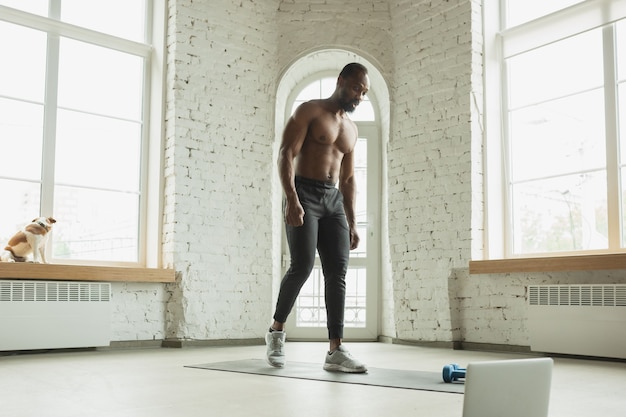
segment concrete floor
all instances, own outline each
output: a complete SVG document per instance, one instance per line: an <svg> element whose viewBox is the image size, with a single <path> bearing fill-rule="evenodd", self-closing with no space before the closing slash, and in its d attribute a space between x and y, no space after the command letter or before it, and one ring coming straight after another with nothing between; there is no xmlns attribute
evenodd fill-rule
<svg viewBox="0 0 626 417"><path fill-rule="evenodd" d="M138 417L249 416L297 417L344 416L373 417L388 416L461 417L463 395L271 377L185 368L184 365L264 357L264 346L230 346L226 347L201 347L178 349L150 349L74 351L28 354L14 354L0 353L0 417ZM565 358L555 358L550 409L550 417L626 417L626 363ZM373 367L441 372L443 365L453 362L463 365L473 361L530 357L516 354L462 351L380 343L346 343L354 356ZM287 342L288 360L319 363L321 367L327 343Z"/></svg>

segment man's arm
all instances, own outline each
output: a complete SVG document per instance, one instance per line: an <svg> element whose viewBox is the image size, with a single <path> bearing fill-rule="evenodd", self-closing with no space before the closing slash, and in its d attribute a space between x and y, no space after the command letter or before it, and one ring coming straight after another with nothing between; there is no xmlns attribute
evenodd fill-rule
<svg viewBox="0 0 626 417"><path fill-rule="evenodd" d="M303 224L304 210L301 205L295 189L295 167L294 160L299 153L305 140L312 113L309 103L304 103L296 109L294 114L288 121L284 131L279 151L278 162L279 175L282 187L286 197L285 220L288 225L299 227Z"/></svg>
<svg viewBox="0 0 626 417"><path fill-rule="evenodd" d="M350 249L356 249L360 241L357 230L355 210L356 200L356 182L354 176L354 149L351 152L344 155L341 166L339 182L339 189L343 196L344 200L344 209L349 227L350 235Z"/></svg>

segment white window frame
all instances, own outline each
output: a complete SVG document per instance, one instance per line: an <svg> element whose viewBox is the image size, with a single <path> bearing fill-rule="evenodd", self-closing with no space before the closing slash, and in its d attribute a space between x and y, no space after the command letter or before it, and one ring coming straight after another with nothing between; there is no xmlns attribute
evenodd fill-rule
<svg viewBox="0 0 626 417"><path fill-rule="evenodd" d="M378 320L379 302L379 291L381 276L381 231L380 196L382 192L381 176L382 170L381 152L382 144L380 107L373 91L367 93L374 112L374 121L355 121L359 132L359 137L368 137L368 150L367 167L377 173L377 178L368 177L367 203L368 207L367 226L367 255L363 257L350 256L349 268L365 268L367 272L367 281L366 298L368 303L366 309L366 327L353 327L345 326L344 331L344 339L353 341L362 340L369 341L377 339L380 325ZM296 306L286 324L287 333L291 340L326 340L328 336L327 327L298 327L296 323ZM339 73L336 69L316 72L299 81L287 97L285 109L285 120L290 119L296 99L303 89L313 82L329 77L336 78ZM289 261L288 250L283 223L282 230L282 257L283 261L281 275L285 274ZM322 268L317 255L314 268Z"/></svg>
<svg viewBox="0 0 626 417"><path fill-rule="evenodd" d="M612 24L626 16L626 0L588 0L523 24L502 30L500 25L504 20L503 0L485 0L483 6L483 16L485 40L484 47L484 69L485 103L484 121L485 129L484 165L485 169L485 240L482 259L499 259L516 257L512 253L512 243L511 200L509 182L509 159L505 102L507 96L506 77L504 63L505 58L603 26L605 40L612 37ZM626 252L625 248L620 248L621 220L618 151L617 110L614 90L605 95L606 119L608 187L609 249L602 251L580 251L566 253L573 254L607 253ZM561 256L565 252L534 254L530 256ZM610 46L605 42L605 61L611 58ZM605 79L611 75L605 73Z"/></svg>
<svg viewBox="0 0 626 417"><path fill-rule="evenodd" d="M138 262L107 262L63 260L65 264L147 267L161 267L161 229L163 182L162 174L164 130L165 54L166 41L167 0L146 0L146 43L132 41L63 22L55 19L30 13L0 5L0 20L55 35L48 40L49 47L58 48L59 37L65 37L139 56L145 59L144 72L144 94L141 163L138 244ZM41 178L42 188L40 207L42 213L52 213L52 195L54 186L53 175L50 158L54 158L53 144L44 141L43 165ZM47 130L55 128L55 123L46 122L43 127ZM52 248L48 244L46 257L51 260ZM48 85L48 93L55 93L56 85ZM52 1L52 7L58 6L58 2Z"/></svg>

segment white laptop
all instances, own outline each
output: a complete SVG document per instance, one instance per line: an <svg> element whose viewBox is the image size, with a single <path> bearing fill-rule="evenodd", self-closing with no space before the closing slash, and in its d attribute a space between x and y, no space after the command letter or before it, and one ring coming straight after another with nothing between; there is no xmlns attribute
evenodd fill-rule
<svg viewBox="0 0 626 417"><path fill-rule="evenodd" d="M463 417L547 417L549 403L553 362L552 358L532 358L530 359L520 359L495 361L475 362L469 363L466 369L465 390L463 409Z"/></svg>

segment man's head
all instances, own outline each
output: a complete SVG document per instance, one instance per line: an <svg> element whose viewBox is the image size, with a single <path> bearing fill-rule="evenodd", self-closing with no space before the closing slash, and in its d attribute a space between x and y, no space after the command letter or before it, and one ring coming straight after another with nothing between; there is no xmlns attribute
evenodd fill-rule
<svg viewBox="0 0 626 417"><path fill-rule="evenodd" d="M342 109L347 112L353 112L364 98L370 86L367 68L361 64L357 63L350 63L343 68L338 77L335 94Z"/></svg>

